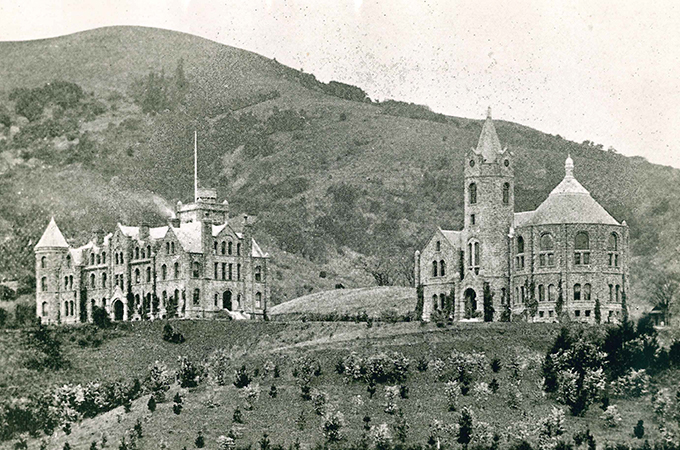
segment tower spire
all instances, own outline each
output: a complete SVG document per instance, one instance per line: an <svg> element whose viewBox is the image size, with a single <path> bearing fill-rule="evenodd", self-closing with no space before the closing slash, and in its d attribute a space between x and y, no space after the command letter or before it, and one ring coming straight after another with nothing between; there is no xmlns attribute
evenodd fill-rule
<svg viewBox="0 0 680 450"><path fill-rule="evenodd" d="M194 134L194 186L195 202L199 201L198 200L198 180L197 157L197 132L195 129Z"/></svg>

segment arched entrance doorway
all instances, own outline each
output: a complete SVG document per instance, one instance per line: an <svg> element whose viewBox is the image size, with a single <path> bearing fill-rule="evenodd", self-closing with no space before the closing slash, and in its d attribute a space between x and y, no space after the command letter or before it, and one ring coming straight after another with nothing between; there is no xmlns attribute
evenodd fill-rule
<svg viewBox="0 0 680 450"><path fill-rule="evenodd" d="M120 300L116 299L113 303L114 316L114 320L118 321L122 321L124 316L124 308L123 304Z"/></svg>
<svg viewBox="0 0 680 450"><path fill-rule="evenodd" d="M223 293L223 309L232 310L232 295L231 291L228 290Z"/></svg>
<svg viewBox="0 0 680 450"><path fill-rule="evenodd" d="M464 316L466 319L473 318L475 313L477 310L476 292L471 288L465 289L464 295L465 305Z"/></svg>

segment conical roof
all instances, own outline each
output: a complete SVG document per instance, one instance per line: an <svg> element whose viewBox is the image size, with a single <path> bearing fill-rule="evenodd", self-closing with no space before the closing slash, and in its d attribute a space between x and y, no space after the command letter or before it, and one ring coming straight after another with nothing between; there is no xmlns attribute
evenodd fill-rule
<svg viewBox="0 0 680 450"><path fill-rule="evenodd" d="M489 106L487 113L487 117L482 128L477 147L474 151L478 154L482 154L485 162L493 162L496 160L496 156L503 153L503 150L499 141L491 115L491 109Z"/></svg>
<svg viewBox="0 0 680 450"><path fill-rule="evenodd" d="M574 223L620 225L617 221L599 204L592 198L590 194L573 176L574 162L569 156L565 162L565 177L552 191L544 202L534 211L530 220L530 224L551 224Z"/></svg>
<svg viewBox="0 0 680 450"><path fill-rule="evenodd" d="M42 248L68 248L69 246L67 242L58 227L53 217L52 217L47 227L39 241L35 247L36 250Z"/></svg>

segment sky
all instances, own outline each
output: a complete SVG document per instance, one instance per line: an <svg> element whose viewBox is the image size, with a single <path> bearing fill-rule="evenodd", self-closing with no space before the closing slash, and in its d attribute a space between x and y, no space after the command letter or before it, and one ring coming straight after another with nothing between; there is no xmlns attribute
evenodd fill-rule
<svg viewBox="0 0 680 450"><path fill-rule="evenodd" d="M0 41L46 38L109 25L142 25L182 31L275 58L282 63L315 75L322 81L336 80L360 86L374 99L394 99L428 105L435 112L471 118L483 118L491 105L494 118L515 122L578 142L589 140L627 155L640 155L655 163L680 167L680 2L668 0L562 0L557 2L530 0L388 0L380 1L358 0L127 0L105 1L83 0L0 0Z"/></svg>

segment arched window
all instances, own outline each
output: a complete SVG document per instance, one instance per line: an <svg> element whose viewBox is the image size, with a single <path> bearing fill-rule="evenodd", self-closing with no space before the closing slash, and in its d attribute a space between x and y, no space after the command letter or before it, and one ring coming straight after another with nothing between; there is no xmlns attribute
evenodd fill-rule
<svg viewBox="0 0 680 450"><path fill-rule="evenodd" d="M151 269L152 268L148 267L146 269L146 281L147 283L151 282Z"/></svg>
<svg viewBox="0 0 680 450"><path fill-rule="evenodd" d="M175 254L175 243L173 242L171 242L171 254Z"/></svg>
<svg viewBox="0 0 680 450"><path fill-rule="evenodd" d="M166 254L170 254L170 243L168 242L166 242ZM217 245L216 241L215 244L215 250L217 246Z"/></svg>
<svg viewBox="0 0 680 450"><path fill-rule="evenodd" d="M446 275L446 264L444 260L441 260L440 263L440 276L442 276L442 277Z"/></svg>
<svg viewBox="0 0 680 450"><path fill-rule="evenodd" d="M41 267L42 269L46 268L46 258L47 257L43 256L41 258Z"/></svg>
<svg viewBox="0 0 680 450"><path fill-rule="evenodd" d="M469 185L469 203L472 204L476 204L477 202L477 186L474 182Z"/></svg>
<svg viewBox="0 0 680 450"><path fill-rule="evenodd" d="M577 284L574 285L573 292L573 297L575 301L581 300L581 285L577 283Z"/></svg>
<svg viewBox="0 0 680 450"><path fill-rule="evenodd" d="M437 252L441 251L441 241L436 241L436 250Z"/></svg>
<svg viewBox="0 0 680 450"><path fill-rule="evenodd" d="M227 268L227 264L226 263L222 263L221 268L221 278L222 280L226 280L227 273L226 275Z"/></svg>
<svg viewBox="0 0 680 450"><path fill-rule="evenodd" d="M141 254L141 259L145 259L146 257L145 251L142 247Z"/></svg>
<svg viewBox="0 0 680 450"><path fill-rule="evenodd" d="M100 255L96 255L96 262L98 265L101 264L101 257Z"/></svg>
<svg viewBox="0 0 680 450"><path fill-rule="evenodd" d="M613 284L610 284L608 285L609 289L609 301L610 303L614 302L614 288Z"/></svg>
<svg viewBox="0 0 680 450"><path fill-rule="evenodd" d="M241 279L240 274L241 276L241 264L237 264L237 278L235 279L239 280Z"/></svg>
<svg viewBox="0 0 680 450"><path fill-rule="evenodd" d="M74 301L70 301L69 303L70 309L70 315L73 316L75 315L74 311L75 311L74 305L75 305Z"/></svg>
<svg viewBox="0 0 680 450"><path fill-rule="evenodd" d="M104 271L104 273L102 273L102 288L106 288L107 286L107 275Z"/></svg>
<svg viewBox="0 0 680 450"><path fill-rule="evenodd" d="M438 310L439 306L438 297L435 293L432 297L432 300L433 310Z"/></svg>
<svg viewBox="0 0 680 450"><path fill-rule="evenodd" d="M47 289L47 279L46 277L42 277L41 280L41 291L46 291Z"/></svg>
<svg viewBox="0 0 680 450"><path fill-rule="evenodd" d="M262 277L261 270L262 272L261 266L256 266L255 269L255 281L258 282L262 281Z"/></svg>
<svg viewBox="0 0 680 450"><path fill-rule="evenodd" d="M167 291L162 291L162 302L161 304L163 309L167 308Z"/></svg>
<svg viewBox="0 0 680 450"><path fill-rule="evenodd" d="M135 271L135 281L136 283L140 283L140 272L139 268L136 268Z"/></svg>
<svg viewBox="0 0 680 450"><path fill-rule="evenodd" d="M179 268L179 264L180 263L176 262L174 264L174 277L175 279L179 278L180 272Z"/></svg>
<svg viewBox="0 0 680 450"><path fill-rule="evenodd" d="M619 303L620 301L620 285L616 285L615 288L615 299L616 303Z"/></svg>
<svg viewBox="0 0 680 450"><path fill-rule="evenodd" d="M551 285L548 285L548 301L552 302L555 301L556 301L556 290L554 285L553 284L549 284Z"/></svg>
<svg viewBox="0 0 680 450"><path fill-rule="evenodd" d="M218 273L219 263L215 262L214 265L214 279L217 280L218 278Z"/></svg>
<svg viewBox="0 0 680 450"><path fill-rule="evenodd" d="M152 257L152 250L150 245L148 246L147 247L147 257L150 258Z"/></svg>
<svg viewBox="0 0 680 450"><path fill-rule="evenodd" d="M43 302L41 306L41 314L44 318L45 317L48 315L48 304L47 302Z"/></svg>
<svg viewBox="0 0 680 450"><path fill-rule="evenodd" d="M69 280L68 276L65 276L64 279L64 289L67 289L68 287L68 280Z"/></svg>
<svg viewBox="0 0 680 450"><path fill-rule="evenodd" d="M611 267L618 267L619 263L618 240L618 235L615 233L610 233L608 241L608 265Z"/></svg>
<svg viewBox="0 0 680 450"><path fill-rule="evenodd" d="M524 240L522 236L517 236L516 241L516 250L515 265L517 270L522 270L525 266L524 244Z"/></svg>
<svg viewBox="0 0 680 450"><path fill-rule="evenodd" d="M167 276L167 267L164 263L161 267L161 278L163 281L166 280Z"/></svg>
<svg viewBox="0 0 680 450"><path fill-rule="evenodd" d="M73 289L73 277L71 274L69 277L69 283L70 289Z"/></svg>
<svg viewBox="0 0 680 450"><path fill-rule="evenodd" d="M71 268L72 264L72 260L70 255L67 255L66 260L67 264L67 268Z"/></svg>
<svg viewBox="0 0 680 450"><path fill-rule="evenodd" d="M221 243L221 254L224 255L226 254L226 243L227 242L223 241Z"/></svg>
<svg viewBox="0 0 680 450"><path fill-rule="evenodd" d="M140 251L138 247L136 247L134 253L135 256L134 257L135 259L139 259L140 255Z"/></svg>
<svg viewBox="0 0 680 450"><path fill-rule="evenodd" d="M194 306L198 306L200 303L200 289L196 288L194 291L193 296L193 304Z"/></svg>
<svg viewBox="0 0 680 450"><path fill-rule="evenodd" d="M438 273L438 266L437 261L433 261L432 264L432 275L433 277L437 277Z"/></svg>
<svg viewBox="0 0 680 450"><path fill-rule="evenodd" d="M230 240L228 243L228 254L231 255L232 255L233 251L233 244Z"/></svg>
<svg viewBox="0 0 680 450"><path fill-rule="evenodd" d="M90 275L90 284L91 288L95 288L96 286L96 277L94 273Z"/></svg>
<svg viewBox="0 0 680 450"><path fill-rule="evenodd" d="M574 254L574 261L575 265L587 265L590 263L589 238L588 234L582 231L577 233L575 237Z"/></svg>
<svg viewBox="0 0 680 450"><path fill-rule="evenodd" d="M198 262L194 262L192 265L192 274L193 278L199 278L200 276L200 263Z"/></svg>
<svg viewBox="0 0 680 450"><path fill-rule="evenodd" d="M240 256L241 254L241 243L237 243L237 255Z"/></svg>
<svg viewBox="0 0 680 450"><path fill-rule="evenodd" d="M543 284L540 284L538 287L538 292L539 302L541 302L545 301L545 288Z"/></svg>
<svg viewBox="0 0 680 450"><path fill-rule="evenodd" d="M553 267L555 262L554 259L554 241L552 235L549 233L545 233L541 236L540 240L539 263L539 267Z"/></svg>
<svg viewBox="0 0 680 450"><path fill-rule="evenodd" d="M502 198L503 204L509 204L510 190L510 184L508 183L504 183L503 185L502 194Z"/></svg>
<svg viewBox="0 0 680 450"><path fill-rule="evenodd" d="M233 272L233 264L231 263L229 263L228 268L228 279L231 280L232 280Z"/></svg>
<svg viewBox="0 0 680 450"><path fill-rule="evenodd" d="M118 265L119 263L119 255L117 252L115 255L115 265Z"/></svg>
<svg viewBox="0 0 680 450"><path fill-rule="evenodd" d="M106 252L102 252L101 256L102 260L102 264L106 264Z"/></svg>
<svg viewBox="0 0 680 450"><path fill-rule="evenodd" d="M123 253L122 251L120 254L120 264L124 264L124 260Z"/></svg>
<svg viewBox="0 0 680 450"><path fill-rule="evenodd" d="M583 300L587 300L585 301L591 300L591 286L589 283L585 283L583 287Z"/></svg>
<svg viewBox="0 0 680 450"><path fill-rule="evenodd" d="M217 293L215 293L214 298L214 306L216 307L218 306L219 294Z"/></svg>
<svg viewBox="0 0 680 450"><path fill-rule="evenodd" d="M91 253L90 256L90 265L94 265L95 263L95 257L94 253Z"/></svg>
<svg viewBox="0 0 680 450"><path fill-rule="evenodd" d="M446 298L445 294L441 293L439 297L441 309L444 310L445 310L446 304Z"/></svg>
<svg viewBox="0 0 680 450"><path fill-rule="evenodd" d="M262 308L262 294L259 292L257 292L255 296L256 306L258 309Z"/></svg>

